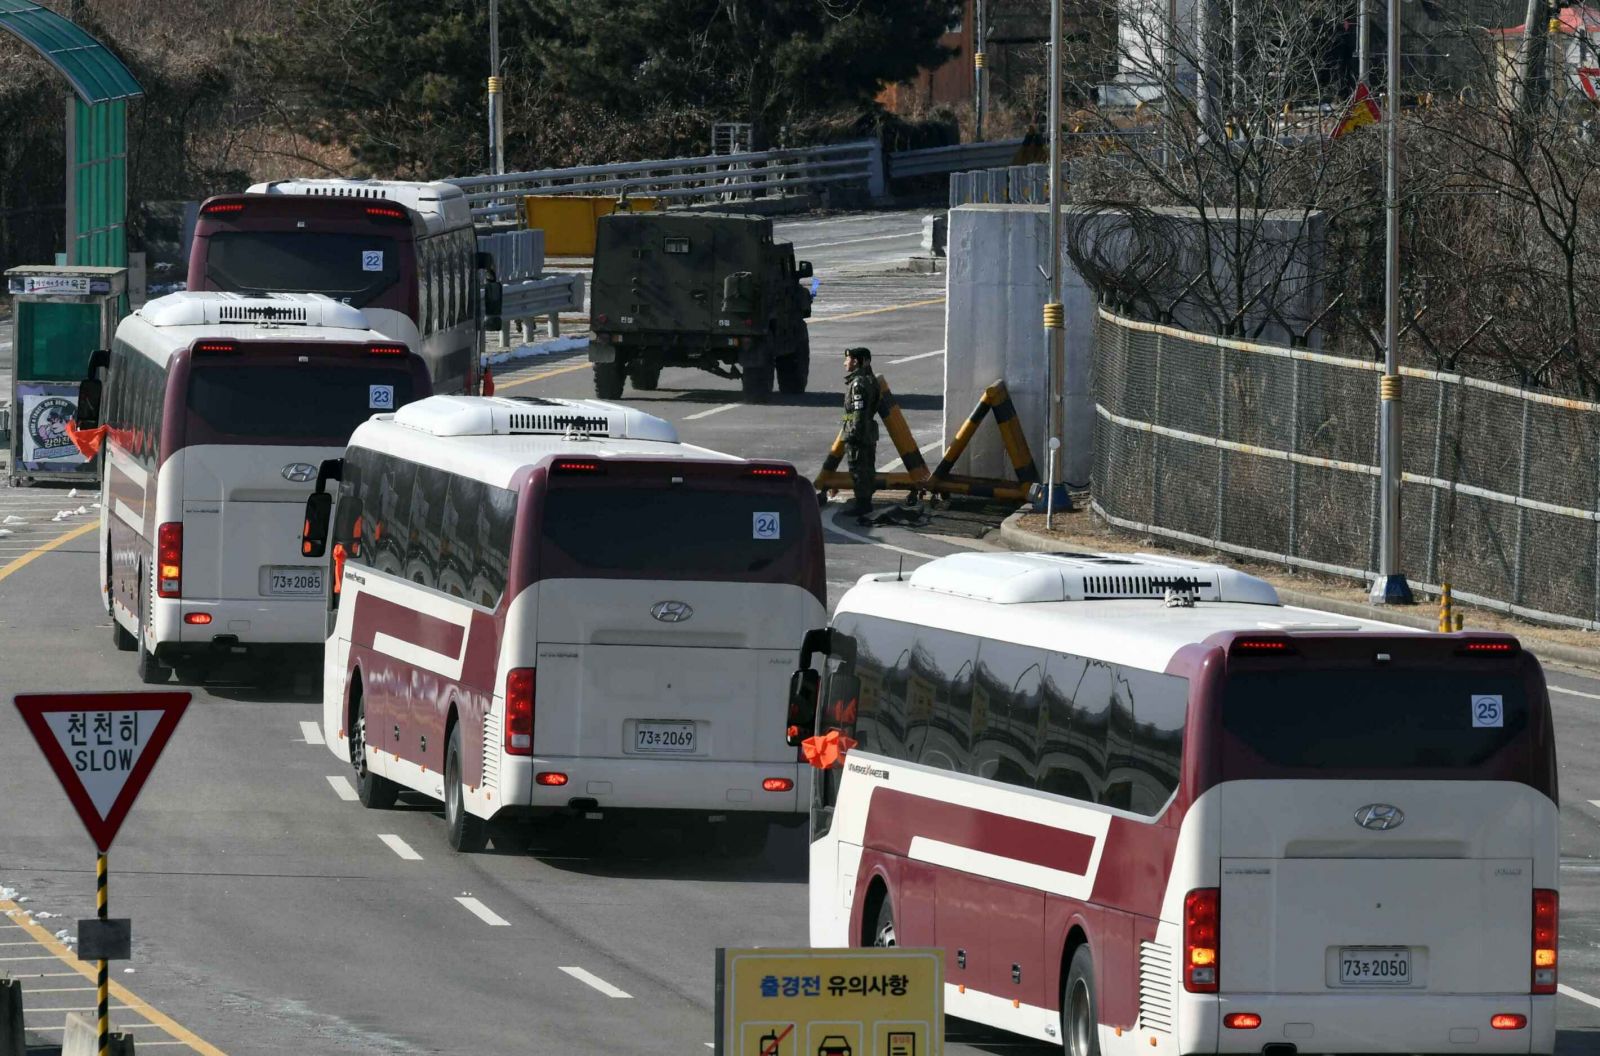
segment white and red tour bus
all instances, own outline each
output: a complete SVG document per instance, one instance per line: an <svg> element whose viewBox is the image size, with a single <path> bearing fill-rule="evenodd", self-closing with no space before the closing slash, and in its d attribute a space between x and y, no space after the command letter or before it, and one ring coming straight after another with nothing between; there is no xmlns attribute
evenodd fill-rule
<svg viewBox="0 0 1600 1056"><path fill-rule="evenodd" d="M1558 836L1557 775L1551 716L1540 664L1510 636L1482 633L1438 635L1280 605L1271 585L1226 567L1144 555L968 554L932 561L908 576L867 576L844 596L829 626L806 635L789 721L831 741L837 764L814 775L809 926L815 946L941 946L946 954L945 1007L948 1013L1065 1046L1072 1054L1552 1052L1555 1040Z"/></svg>
<svg viewBox="0 0 1600 1056"><path fill-rule="evenodd" d="M299 553L301 514L320 462L341 453L353 430L366 417L429 395L429 379L421 359L404 345L368 329L360 311L320 295L243 296L225 293L177 293L152 301L120 322L108 354L97 353L91 375L108 366L99 401L105 431L99 581L118 649L137 651L139 674L145 682L166 683L175 665L183 676L199 676L219 658L254 658L284 671L285 652L314 654L323 641L324 569Z"/></svg>
<svg viewBox="0 0 1600 1056"><path fill-rule="evenodd" d="M470 209L462 191L449 183L330 179L306 179L254 184L245 193L214 196L201 204L190 252L187 288L257 294L268 292L320 292L362 310L371 329L408 345L425 359L436 393L475 393L480 385L480 266Z"/></svg>
<svg viewBox="0 0 1600 1056"><path fill-rule="evenodd" d="M752 853L764 845L771 823L804 824L799 758L781 728L795 640L826 618L822 528L813 492L790 464L742 459L681 443L670 423L622 406L592 401L436 396L371 420L357 429L341 462L324 466L324 478L338 479L336 511L327 492L306 503L306 549L329 552L334 582L324 681L324 732L331 751L352 763L362 803L388 807L402 788L444 800L447 840L456 849L477 849L487 836L521 843L539 818L640 814L711 837L733 852Z"/></svg>

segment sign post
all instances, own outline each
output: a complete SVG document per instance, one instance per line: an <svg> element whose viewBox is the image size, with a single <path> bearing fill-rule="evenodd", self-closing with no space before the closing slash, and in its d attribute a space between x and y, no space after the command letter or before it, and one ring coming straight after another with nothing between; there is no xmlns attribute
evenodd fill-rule
<svg viewBox="0 0 1600 1056"><path fill-rule="evenodd" d="M97 848L96 883L96 919L79 921L79 955L98 961L98 1052L109 1056L109 960L130 957L131 927L128 919L113 920L108 917L108 850L191 698L188 692L90 692L57 694L18 694L14 704L57 776Z"/></svg>
<svg viewBox="0 0 1600 1056"><path fill-rule="evenodd" d="M943 950L890 947L862 949L802 948L717 949L717 967L715 1056L941 1056L943 1037Z"/></svg>

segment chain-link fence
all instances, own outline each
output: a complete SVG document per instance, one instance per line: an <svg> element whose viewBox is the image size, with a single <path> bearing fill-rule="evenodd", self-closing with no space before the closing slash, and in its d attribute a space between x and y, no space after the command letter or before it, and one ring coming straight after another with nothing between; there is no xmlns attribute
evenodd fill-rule
<svg viewBox="0 0 1600 1056"><path fill-rule="evenodd" d="M1309 351L1219 338L1126 318L1101 307L1096 334L1094 507L1111 523L1251 557L1370 580L1376 567L1379 537L1378 394L1381 364ZM1564 624L1600 629L1600 405L1432 371L1404 368L1402 567L1414 586L1431 591L1446 581L1461 600Z"/></svg>

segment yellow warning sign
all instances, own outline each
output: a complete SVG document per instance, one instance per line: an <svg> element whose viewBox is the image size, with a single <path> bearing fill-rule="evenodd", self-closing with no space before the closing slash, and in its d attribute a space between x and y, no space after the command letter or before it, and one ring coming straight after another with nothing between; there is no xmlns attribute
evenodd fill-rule
<svg viewBox="0 0 1600 1056"><path fill-rule="evenodd" d="M1359 84L1355 93L1342 119L1331 135L1334 140L1356 129L1381 122L1381 113L1365 82Z"/></svg>
<svg viewBox="0 0 1600 1056"><path fill-rule="evenodd" d="M938 1056L942 1051L943 956L939 950L899 948L877 949L776 949L718 949L717 1022L716 1056Z"/></svg>

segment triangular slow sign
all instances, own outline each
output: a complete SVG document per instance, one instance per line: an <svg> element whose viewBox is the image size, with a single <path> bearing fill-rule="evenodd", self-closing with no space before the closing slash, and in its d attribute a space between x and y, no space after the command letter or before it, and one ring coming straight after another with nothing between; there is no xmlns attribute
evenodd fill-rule
<svg viewBox="0 0 1600 1056"><path fill-rule="evenodd" d="M192 697L188 692L87 692L63 694L17 694L15 704L101 853L107 851Z"/></svg>

